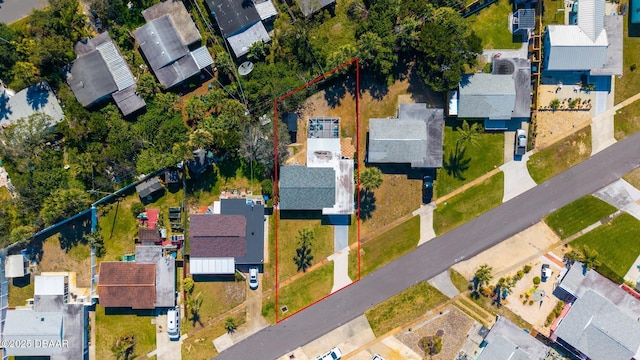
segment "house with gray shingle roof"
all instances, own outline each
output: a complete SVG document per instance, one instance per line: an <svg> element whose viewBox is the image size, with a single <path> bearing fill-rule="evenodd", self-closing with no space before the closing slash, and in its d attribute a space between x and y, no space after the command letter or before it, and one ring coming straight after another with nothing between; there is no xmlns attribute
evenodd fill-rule
<svg viewBox="0 0 640 360"><path fill-rule="evenodd" d="M74 48L77 58L71 65L70 71L67 75L67 81L78 101L85 107L90 107L112 98L124 116L129 115L145 107L146 103L141 97L136 94L136 81L128 65L120 53L116 45L107 32L103 33L94 38L83 40L75 44Z"/></svg>
<svg viewBox="0 0 640 360"><path fill-rule="evenodd" d="M456 115L460 119L483 119L485 129L496 130L502 130L519 128L522 121L526 121L530 118L532 85L531 84L531 66L528 59L493 59L492 73L480 73L464 75L457 91L453 92L452 98L457 98L457 101L450 101L449 114Z"/></svg>
<svg viewBox="0 0 640 360"><path fill-rule="evenodd" d="M300 9L304 16L307 17L327 7L331 6L335 6L336 0L298 0Z"/></svg>
<svg viewBox="0 0 640 360"><path fill-rule="evenodd" d="M442 166L443 156L444 109L428 109L425 103L416 104L400 104L397 118L375 119L369 119L369 141L367 157L367 162L379 164L409 164L415 168L438 168Z"/></svg>
<svg viewBox="0 0 640 360"><path fill-rule="evenodd" d="M539 341L504 317L500 316L483 341L488 345L484 347L476 360L495 360L499 359L522 360L545 360L550 348Z"/></svg>
<svg viewBox="0 0 640 360"><path fill-rule="evenodd" d="M305 210L310 211L321 211L323 215L349 215L354 213L354 160L342 155L340 139L340 125L339 118L314 117L308 119L308 129L306 165L285 165L280 168L279 185L279 209L285 211Z"/></svg>
<svg viewBox="0 0 640 360"><path fill-rule="evenodd" d="M581 0L572 3L573 12L577 12L577 23L566 25L548 25L544 41L545 55L544 68L549 71L583 71L591 75L622 75L622 45L623 15L606 15L605 10L605 0Z"/></svg>
<svg viewBox="0 0 640 360"><path fill-rule="evenodd" d="M205 46L199 46L201 37L195 25L191 19L182 1L168 1L159 3L150 8L142 11L147 23L133 32L143 54L159 82L166 88L170 88L179 84L200 73L204 69L213 64L213 59Z"/></svg>
<svg viewBox="0 0 640 360"><path fill-rule="evenodd" d="M592 270L587 270L580 281L580 276L567 279L569 272L561 282L570 281L566 287L572 290L575 300L571 303L567 304L561 315L552 326L550 339L560 344L580 357L595 360L640 358L640 303L637 299L603 276ZM582 266L574 264L572 269L577 268L581 270Z"/></svg>

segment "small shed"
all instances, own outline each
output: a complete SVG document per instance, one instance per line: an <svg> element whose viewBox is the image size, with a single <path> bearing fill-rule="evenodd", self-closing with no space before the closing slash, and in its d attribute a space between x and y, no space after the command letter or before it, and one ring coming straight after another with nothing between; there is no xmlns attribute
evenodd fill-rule
<svg viewBox="0 0 640 360"><path fill-rule="evenodd" d="M153 194L163 189L162 185L159 181L157 177L153 177L146 180L137 185L136 186L136 190L141 199L146 199L152 197Z"/></svg>
<svg viewBox="0 0 640 360"><path fill-rule="evenodd" d="M535 9L518 9L512 16L512 28L514 34L521 34L528 38L530 33L535 29Z"/></svg>
<svg viewBox="0 0 640 360"><path fill-rule="evenodd" d="M15 255L9 255L6 260L5 265L5 276L8 278L19 278L29 274L29 263L27 259L21 254Z"/></svg>
<svg viewBox="0 0 640 360"><path fill-rule="evenodd" d="M213 154L211 151L207 151L203 149L198 149L193 152L194 159L187 162L187 166L191 173L197 176L205 172L208 168L210 166L214 163L213 158Z"/></svg>

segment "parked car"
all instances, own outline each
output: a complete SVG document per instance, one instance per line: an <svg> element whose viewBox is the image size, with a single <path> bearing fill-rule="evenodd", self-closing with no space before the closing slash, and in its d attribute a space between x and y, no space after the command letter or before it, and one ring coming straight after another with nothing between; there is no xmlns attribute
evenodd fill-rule
<svg viewBox="0 0 640 360"><path fill-rule="evenodd" d="M371 359L372 360L385 360L382 356L378 354L374 354Z"/></svg>
<svg viewBox="0 0 640 360"><path fill-rule="evenodd" d="M526 132L522 129L516 129L514 148L515 155L521 156L525 154L526 153L527 143L527 137Z"/></svg>
<svg viewBox="0 0 640 360"><path fill-rule="evenodd" d="M542 282L546 282L547 279L551 277L552 273L552 271L549 264L543 264L541 270L541 280Z"/></svg>
<svg viewBox="0 0 640 360"><path fill-rule="evenodd" d="M424 204L428 204L431 202L433 195L433 177L431 176L424 176L423 178L422 195L422 201Z"/></svg>
<svg viewBox="0 0 640 360"><path fill-rule="evenodd" d="M167 332L169 336L170 340L176 341L180 339L181 335L180 326L180 313L179 308L175 308L167 311Z"/></svg>
<svg viewBox="0 0 640 360"><path fill-rule="evenodd" d="M258 280L258 268L256 267L250 267L249 270L249 285L250 289L255 290L257 289L259 285Z"/></svg>
<svg viewBox="0 0 640 360"><path fill-rule="evenodd" d="M342 355L341 351L338 347L334 347L334 348L330 350L322 355L318 356L315 360L337 360L341 359Z"/></svg>

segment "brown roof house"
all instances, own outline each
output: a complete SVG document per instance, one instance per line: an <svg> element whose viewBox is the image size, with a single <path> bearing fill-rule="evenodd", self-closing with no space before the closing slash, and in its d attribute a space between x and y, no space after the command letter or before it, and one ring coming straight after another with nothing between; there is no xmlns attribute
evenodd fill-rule
<svg viewBox="0 0 640 360"><path fill-rule="evenodd" d="M234 274L236 265L261 265L264 257L264 205L248 202L244 199L222 199L220 206L220 212L211 214L195 214L190 217L189 239L190 243L190 258L189 267L191 275L213 275Z"/></svg>
<svg viewBox="0 0 640 360"><path fill-rule="evenodd" d="M175 306L175 260L169 256L163 256L161 246L149 245L141 245L136 247L136 262L104 262L100 264L100 268L98 285L99 303L106 308L130 308L134 310L147 310Z"/></svg>

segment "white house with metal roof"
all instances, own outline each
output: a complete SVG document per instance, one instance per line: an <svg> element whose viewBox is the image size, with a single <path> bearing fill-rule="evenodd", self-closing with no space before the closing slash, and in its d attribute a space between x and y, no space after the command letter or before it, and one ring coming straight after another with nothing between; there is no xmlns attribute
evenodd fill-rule
<svg viewBox="0 0 640 360"><path fill-rule="evenodd" d="M11 310L7 310L2 333L2 338L5 356L46 357L55 360L88 359L88 315L87 308L84 303L71 301L69 297L67 278L63 275L40 275L35 277L34 286L34 297L32 305Z"/></svg>
<svg viewBox="0 0 640 360"><path fill-rule="evenodd" d="M548 25L545 37L545 69L549 71L583 71L588 72L592 75L622 75L622 25L623 17L619 15L605 15L605 0L579 0L572 5L577 8L577 24L561 25Z"/></svg>
<svg viewBox="0 0 640 360"><path fill-rule="evenodd" d="M50 116L52 121L51 126L53 126L64 119L64 114L59 104L56 96L47 82L41 82L41 83L31 86L16 93L0 85L0 130L14 124L19 118L27 118L33 114L40 113Z"/></svg>

